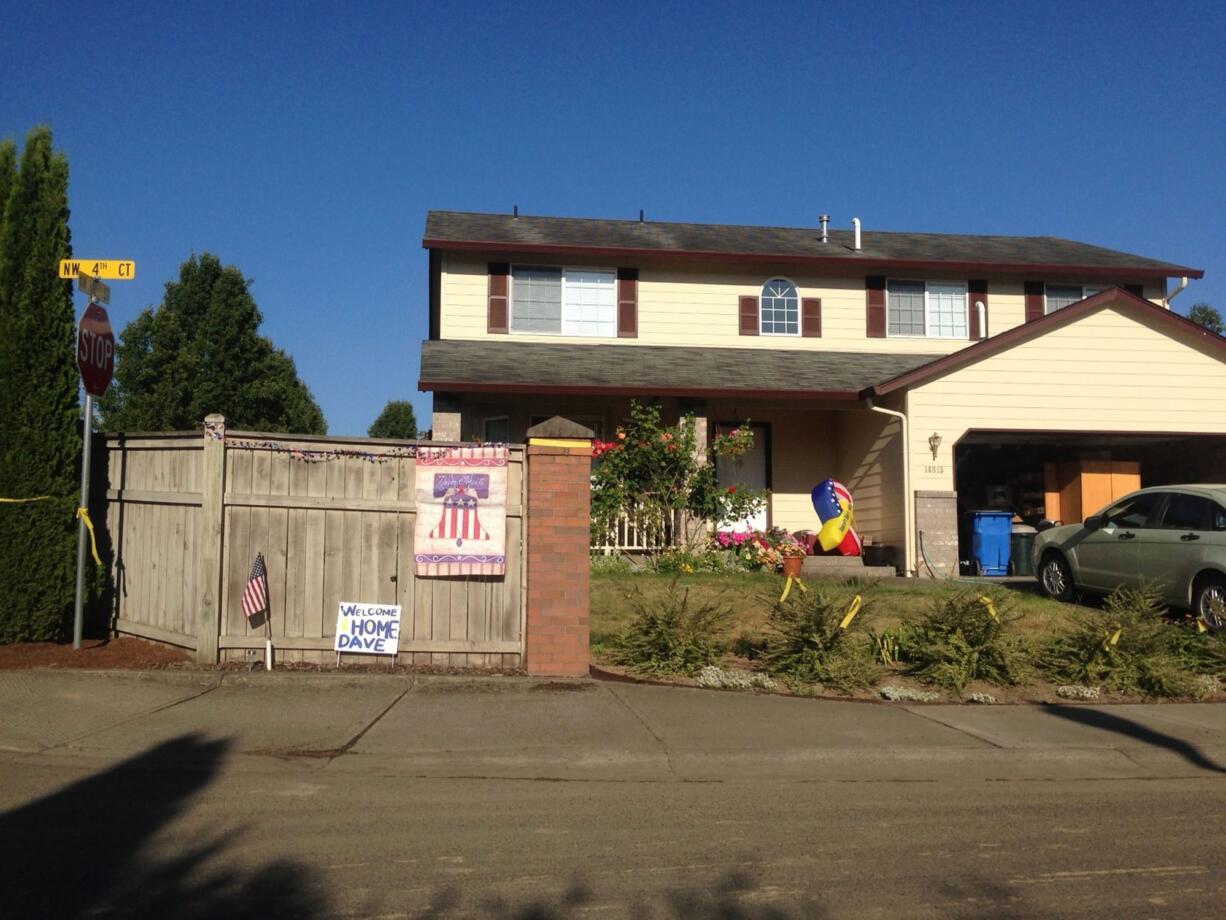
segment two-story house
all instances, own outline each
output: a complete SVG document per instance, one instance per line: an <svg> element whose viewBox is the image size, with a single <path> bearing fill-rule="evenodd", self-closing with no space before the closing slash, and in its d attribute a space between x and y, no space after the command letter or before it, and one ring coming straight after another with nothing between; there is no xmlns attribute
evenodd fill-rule
<svg viewBox="0 0 1226 920"><path fill-rule="evenodd" d="M427 217L423 246L429 253L429 340L422 344L420 388L434 393L433 432L437 440L517 441L534 422L560 413L609 438L634 398L658 400L672 419L691 411L708 439L721 426L753 420L757 446L738 466L719 470L722 479L770 489L770 502L760 522L794 530L817 527L809 490L829 475L847 484L853 496L858 529L869 540L892 547L899 569L920 571L925 553L939 572L956 572L964 512L981 506L1009 509L1026 518L1080 519L1139 483L1226 480L1226 342L1169 310L1169 300L1200 270L1058 238L879 232L871 229L785 228L562 218L433 211Z"/></svg>

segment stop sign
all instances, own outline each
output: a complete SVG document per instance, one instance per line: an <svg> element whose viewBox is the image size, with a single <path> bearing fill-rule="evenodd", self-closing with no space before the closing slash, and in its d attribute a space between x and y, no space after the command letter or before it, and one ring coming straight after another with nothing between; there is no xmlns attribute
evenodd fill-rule
<svg viewBox="0 0 1226 920"><path fill-rule="evenodd" d="M82 317L78 327L77 350L77 361L85 390L88 394L99 397L104 394L112 379L114 368L114 337L106 311L101 305L91 301Z"/></svg>

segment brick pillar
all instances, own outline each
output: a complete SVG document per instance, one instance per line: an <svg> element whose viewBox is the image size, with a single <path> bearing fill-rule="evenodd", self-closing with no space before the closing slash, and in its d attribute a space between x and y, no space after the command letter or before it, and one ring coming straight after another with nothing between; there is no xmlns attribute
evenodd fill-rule
<svg viewBox="0 0 1226 920"><path fill-rule="evenodd" d="M940 576L959 576L958 520L957 515L957 493L950 491L933 491L917 490L915 496L916 554L920 577L933 577L920 556L918 534L921 530L924 535L924 550Z"/></svg>
<svg viewBox="0 0 1226 920"><path fill-rule="evenodd" d="M526 517L527 547L527 602L525 648L526 668L529 674L555 676L587 676L589 665L589 581L591 430L557 416L528 430L527 464L528 490Z"/></svg>

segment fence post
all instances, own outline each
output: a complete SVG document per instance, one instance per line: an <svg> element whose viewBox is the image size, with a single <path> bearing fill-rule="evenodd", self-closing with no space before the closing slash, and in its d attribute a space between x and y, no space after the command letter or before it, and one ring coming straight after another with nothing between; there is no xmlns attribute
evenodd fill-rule
<svg viewBox="0 0 1226 920"><path fill-rule="evenodd" d="M196 567L201 586L200 600L197 611L197 662L204 664L217 664L219 660L219 642L223 584L223 545L225 466L225 417L219 414L211 414L204 420L203 447L200 472L202 501Z"/></svg>
<svg viewBox="0 0 1226 920"><path fill-rule="evenodd" d="M591 443L593 431L571 421L556 416L528 430L527 463L527 602L525 640L525 667L530 674L556 676L587 676L589 668L589 579Z"/></svg>

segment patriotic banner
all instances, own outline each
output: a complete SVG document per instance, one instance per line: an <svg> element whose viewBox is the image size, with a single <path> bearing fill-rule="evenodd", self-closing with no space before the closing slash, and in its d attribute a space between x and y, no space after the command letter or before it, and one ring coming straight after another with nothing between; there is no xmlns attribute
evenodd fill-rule
<svg viewBox="0 0 1226 920"><path fill-rule="evenodd" d="M440 448L433 451L419 450L416 465L415 575L422 576L504 575L505 570L508 450L505 446Z"/></svg>

